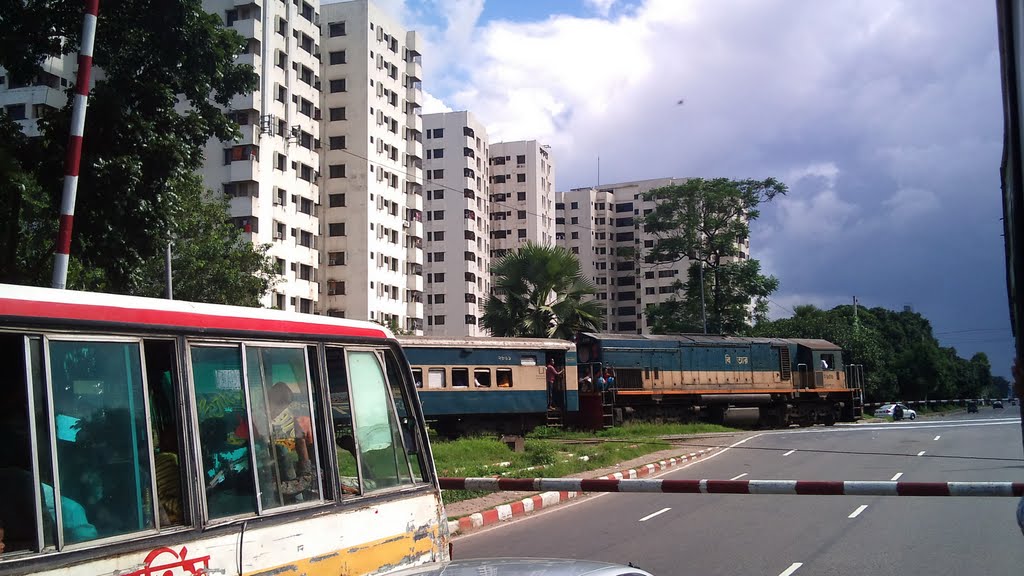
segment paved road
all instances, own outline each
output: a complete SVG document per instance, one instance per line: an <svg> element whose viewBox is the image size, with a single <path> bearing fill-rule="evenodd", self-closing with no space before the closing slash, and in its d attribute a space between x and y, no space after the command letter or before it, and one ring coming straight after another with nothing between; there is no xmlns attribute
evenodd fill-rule
<svg viewBox="0 0 1024 576"><path fill-rule="evenodd" d="M636 565L659 575L846 575L850 574L901 575L1024 574L1024 536L1015 524L1015 499L633 494L599 494L524 519L456 539L454 546L456 558L516 556L589 558ZM1018 407L1001 410L984 407L980 413L936 420L773 432L755 435L741 445L667 474L662 478L857 480L950 481L1023 481L1024 469Z"/></svg>

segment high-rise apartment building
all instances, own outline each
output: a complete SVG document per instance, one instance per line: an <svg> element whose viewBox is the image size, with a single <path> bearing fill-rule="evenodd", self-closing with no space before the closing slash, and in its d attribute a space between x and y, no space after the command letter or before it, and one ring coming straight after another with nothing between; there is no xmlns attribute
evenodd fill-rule
<svg viewBox="0 0 1024 576"><path fill-rule="evenodd" d="M424 323L422 138L420 38L416 32L403 29L400 24L366 0L356 0L324 5L320 21L321 71L323 92L321 133L323 137L322 228L323 275L320 310L325 314L376 321L413 333L423 333Z"/></svg>
<svg viewBox="0 0 1024 576"><path fill-rule="evenodd" d="M210 141L206 146L203 176L207 186L229 197L231 216L252 243L270 244L269 255L274 258L283 279L264 300L265 305L312 314L318 310L320 271L319 245L320 161L320 51L318 2L204 0L204 9L221 16L225 24L246 38L246 47L236 62L253 66L260 80L256 92L236 96L226 112L240 125L241 137L233 142Z"/></svg>
<svg viewBox="0 0 1024 576"><path fill-rule="evenodd" d="M77 54L73 53L59 57L50 57L43 60L35 78L26 83L17 82L0 66L0 106L6 113L10 119L17 121L27 136L38 136L39 132L36 121L47 108L62 108L67 102L66 90L75 84L77 67Z"/></svg>
<svg viewBox="0 0 1024 576"><path fill-rule="evenodd" d="M423 115L423 125L425 130L426 246L426 334L440 336L479 336L487 333L479 327L483 311L483 302L490 290L490 259L488 179L488 145L486 129L468 111Z"/></svg>
<svg viewBox="0 0 1024 576"><path fill-rule="evenodd" d="M490 255L497 258L527 242L550 246L555 244L555 199L554 188L555 172L553 159L547 146L541 145L535 140L491 144L490 151L491 248Z"/></svg>
<svg viewBox="0 0 1024 576"><path fill-rule="evenodd" d="M656 203L644 199L643 194L653 189L681 183L686 179L663 178L603 185L598 188L580 188L561 193L557 203L557 242L579 256L583 272L598 286L597 299L606 306L606 323L601 329L621 333L650 333L650 328L645 312L646 306L669 300L676 292L672 286L676 280L686 281L690 263L689 259L671 263L646 263L636 255L654 246L654 236L642 231L640 218L652 210ZM749 257L749 240L741 248L741 258Z"/></svg>

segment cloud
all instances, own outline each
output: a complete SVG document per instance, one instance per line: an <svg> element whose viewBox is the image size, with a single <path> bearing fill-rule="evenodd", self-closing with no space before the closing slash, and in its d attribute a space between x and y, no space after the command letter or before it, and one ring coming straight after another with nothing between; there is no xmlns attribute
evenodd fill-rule
<svg viewBox="0 0 1024 576"><path fill-rule="evenodd" d="M1007 322L1003 279L998 170L1001 148L1001 105L994 6L946 0L792 2L785 0L739 3L734 1L646 0L629 4L593 1L591 17L554 14L528 21L481 20L477 2L466 3L464 14L443 16L443 24L427 34L435 51L424 51L428 90L451 107L471 110L487 126L491 140L538 139L551 144L561 190L595 184L598 156L603 183L670 176L754 178L777 177L788 183L791 193L762 208L762 218L753 223L752 251L782 283L778 301L846 302L850 294L896 308L910 302L939 328L963 323L959 310L971 309L971 319L988 327ZM1004 351L993 351L994 366L1009 361ZM971 269L951 269L950 262L971 262ZM438 4L450 12L456 4L450 0Z"/></svg>
<svg viewBox="0 0 1024 576"><path fill-rule="evenodd" d="M603 17L607 17L616 1L617 0L585 0L585 4L599 15Z"/></svg>
<svg viewBox="0 0 1024 576"><path fill-rule="evenodd" d="M429 92L425 91L423 93L423 108L422 113L427 114L451 112L453 109L438 98Z"/></svg>

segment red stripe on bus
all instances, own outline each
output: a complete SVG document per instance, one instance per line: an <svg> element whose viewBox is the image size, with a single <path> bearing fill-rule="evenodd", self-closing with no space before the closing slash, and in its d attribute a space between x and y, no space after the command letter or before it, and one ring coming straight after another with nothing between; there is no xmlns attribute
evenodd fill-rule
<svg viewBox="0 0 1024 576"><path fill-rule="evenodd" d="M110 306L31 301L0 298L0 314L20 316L31 318L46 318L160 326L182 327L203 329L311 334L379 338L386 338L386 332L368 328L308 323L286 320L277 320L224 316L178 311L129 309Z"/></svg>

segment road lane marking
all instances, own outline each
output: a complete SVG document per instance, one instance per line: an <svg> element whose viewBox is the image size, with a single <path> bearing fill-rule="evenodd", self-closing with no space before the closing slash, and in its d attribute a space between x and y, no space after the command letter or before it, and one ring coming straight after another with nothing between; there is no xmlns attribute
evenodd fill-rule
<svg viewBox="0 0 1024 576"><path fill-rule="evenodd" d="M784 457L792 454L797 451L794 449L783 454Z"/></svg>
<svg viewBox="0 0 1024 576"><path fill-rule="evenodd" d="M851 519L855 518L861 514L868 506L869 505L861 505L847 517Z"/></svg>
<svg viewBox="0 0 1024 576"><path fill-rule="evenodd" d="M799 562L795 562L790 566L778 576L790 576L796 572L803 564Z"/></svg>
<svg viewBox="0 0 1024 576"><path fill-rule="evenodd" d="M742 473L730 479L732 481L738 480L743 477L748 475L748 473Z"/></svg>
<svg viewBox="0 0 1024 576"><path fill-rule="evenodd" d="M938 441L941 437L941 435L936 435L933 440L934 441Z"/></svg>
<svg viewBox="0 0 1024 576"><path fill-rule="evenodd" d="M659 515L671 510L669 506L658 511L648 515L640 519L639 522L644 522Z"/></svg>
<svg viewBox="0 0 1024 576"><path fill-rule="evenodd" d="M918 456L922 456L924 455L926 451L922 450L916 455Z"/></svg>
<svg viewBox="0 0 1024 576"><path fill-rule="evenodd" d="M903 474L902 472L898 472L900 473L896 473L891 479L891 481L896 481L900 479Z"/></svg>

